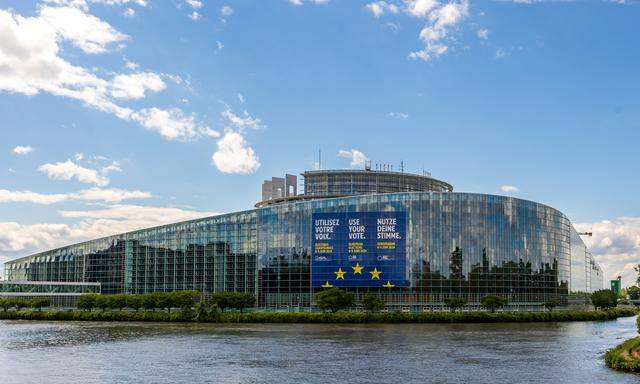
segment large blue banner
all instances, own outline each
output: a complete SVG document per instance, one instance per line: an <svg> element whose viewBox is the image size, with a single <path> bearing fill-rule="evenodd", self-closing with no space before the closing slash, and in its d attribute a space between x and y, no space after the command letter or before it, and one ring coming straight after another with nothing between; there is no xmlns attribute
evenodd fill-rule
<svg viewBox="0 0 640 384"><path fill-rule="evenodd" d="M312 284L313 288L348 287L382 287L389 288L406 286L406 212L348 212L344 213L313 213L312 218Z"/></svg>

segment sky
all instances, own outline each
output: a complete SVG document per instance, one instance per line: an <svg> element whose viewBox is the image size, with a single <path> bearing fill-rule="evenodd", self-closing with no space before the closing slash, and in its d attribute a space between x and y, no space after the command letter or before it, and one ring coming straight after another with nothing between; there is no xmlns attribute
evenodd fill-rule
<svg viewBox="0 0 640 384"><path fill-rule="evenodd" d="M362 168L365 161L388 164L419 174L423 169L452 184L457 191L507 195L548 204L565 213L580 231L593 231L593 236L584 238L605 271L605 281L622 274L624 286L635 283L634 265L640 263L640 176L640 94L640 2L633 1L317 0L2 0L0 12L0 262L56 247L139 228L251 208L259 198L262 179L317 168L320 149L322 168Z"/></svg>

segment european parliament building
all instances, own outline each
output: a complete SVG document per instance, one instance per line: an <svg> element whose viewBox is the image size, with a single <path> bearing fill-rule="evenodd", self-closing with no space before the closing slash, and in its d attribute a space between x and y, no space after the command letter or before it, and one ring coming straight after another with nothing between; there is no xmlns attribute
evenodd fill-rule
<svg viewBox="0 0 640 384"><path fill-rule="evenodd" d="M261 200L254 209L128 232L43 252L5 263L5 278L10 281L30 281L99 283L103 294L185 290L197 290L206 294L222 291L248 292L255 295L257 308L265 310L311 310L315 308L314 294L327 288L338 287L354 292L357 296L370 292L381 295L390 309L409 311L442 310L445 297L462 297L468 300L470 309L477 307L481 297L492 294L508 297L510 310L539 310L547 299L558 298L566 306L572 293L586 293L603 288L603 273L567 217L558 210L542 204L506 196L453 192L452 186L427 174L420 175L367 168L360 170L321 170L303 172L303 193L298 193L296 176L275 177L263 183Z"/></svg>

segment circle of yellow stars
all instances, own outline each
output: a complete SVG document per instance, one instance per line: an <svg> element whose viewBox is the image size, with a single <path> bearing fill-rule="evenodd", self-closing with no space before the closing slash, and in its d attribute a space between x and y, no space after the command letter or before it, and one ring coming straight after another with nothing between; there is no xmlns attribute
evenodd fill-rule
<svg viewBox="0 0 640 384"><path fill-rule="evenodd" d="M374 269L368 272L371 276L371 280L381 280L381 276L382 272L375 267ZM336 276L335 280L344 280L347 273L340 266L339 269L333 272ZM363 275L364 267L357 263L351 267L354 275ZM396 286L390 281L388 281L381 286L388 288L392 288ZM321 286L324 288L330 288L334 286L328 280Z"/></svg>

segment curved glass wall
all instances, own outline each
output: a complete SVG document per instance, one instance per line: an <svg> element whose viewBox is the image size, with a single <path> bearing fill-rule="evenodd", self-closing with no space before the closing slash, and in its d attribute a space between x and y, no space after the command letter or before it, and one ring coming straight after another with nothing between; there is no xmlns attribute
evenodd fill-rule
<svg viewBox="0 0 640 384"><path fill-rule="evenodd" d="M96 240L37 254L6 263L6 275L9 280L73 281L101 282L103 293L137 293L191 289L204 292L239 291L255 293L260 308L290 310L307 309L313 306L313 293L323 288L313 288L312 256L313 214L383 215L392 211L406 218L402 254L405 283L374 286L355 286L350 289L358 295L369 291L380 293L392 308L412 310L428 310L442 307L444 297L464 296L473 307L483 295L494 294L508 296L513 309L538 308L547 298L558 297L565 303L570 290L591 291L602 287L602 273L566 217L551 207L524 200L499 196L459 193L417 192L379 195L367 195L275 205L259 209L152 228ZM326 283L340 286L339 275Z"/></svg>

